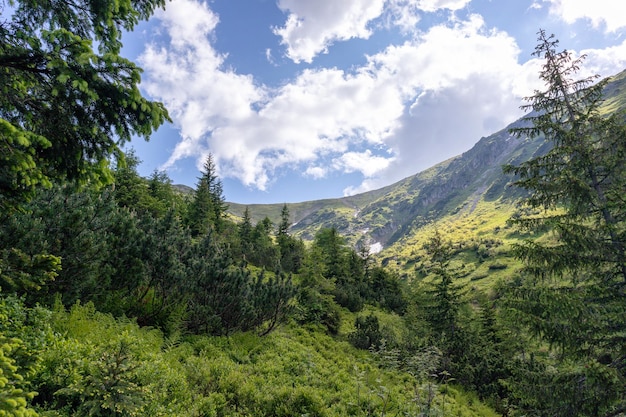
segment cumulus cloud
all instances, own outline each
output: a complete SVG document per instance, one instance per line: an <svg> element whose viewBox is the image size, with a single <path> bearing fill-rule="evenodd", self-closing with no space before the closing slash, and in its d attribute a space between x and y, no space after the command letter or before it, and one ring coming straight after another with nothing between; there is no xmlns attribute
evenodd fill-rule
<svg viewBox="0 0 626 417"><path fill-rule="evenodd" d="M550 12L558 16L567 23L572 23L580 19L589 19L594 27L598 28L604 25L606 32L615 32L619 29L626 27L626 14L623 10L624 5L623 2L614 0L596 0L592 1L576 0L543 0L550 4Z"/></svg>
<svg viewBox="0 0 626 417"><path fill-rule="evenodd" d="M393 162L393 158L384 157L373 155L372 151L369 149L363 152L346 152L338 158L333 161L333 165L338 169L346 173L361 172L366 177L370 177L379 173Z"/></svg>
<svg viewBox="0 0 626 417"><path fill-rule="evenodd" d="M536 84L536 64L518 65L519 50L514 40L505 33L496 31L485 31L482 19L478 16L472 16L469 20L450 26L442 25L433 27L420 38L402 45L389 47L381 53L370 58L370 65L379 69L379 74L386 74L410 100L397 122L400 126L386 142L396 156L394 161L375 175L365 179L360 186L346 188L345 193L352 194L380 187L413 174L469 149L479 137L493 133L521 115L519 108L520 97L531 93Z"/></svg>
<svg viewBox="0 0 626 417"><path fill-rule="evenodd" d="M237 74L223 66L224 58L214 50L210 43L209 39L219 20L215 14L204 4L188 0L179 0L163 11L159 12L155 17L160 20L169 37L169 43L165 45L149 44L138 60L149 73L142 85L148 94L164 102L181 132L182 140L176 147L165 168L181 158L206 153L207 144L201 140L212 132L216 127L248 119L252 114L251 106L263 98L264 91L257 87L250 76Z"/></svg>
<svg viewBox="0 0 626 417"><path fill-rule="evenodd" d="M275 28L274 32L282 38L282 42L287 48L286 55L296 63L303 61L310 63L317 54L327 51L328 47L334 42L357 38L367 39L371 34L368 23L382 14L383 10L384 0L317 0L313 1L291 0L279 0L278 7L289 14L284 27Z"/></svg>
<svg viewBox="0 0 626 417"><path fill-rule="evenodd" d="M390 0L387 4L387 26L395 26L400 28L403 33L411 33L415 31L420 18L418 3L416 0Z"/></svg>
<svg viewBox="0 0 626 417"><path fill-rule="evenodd" d="M327 169L323 167L319 166L311 166L306 169L305 174L307 176L311 177L315 179L319 179L324 178L327 174Z"/></svg>
<svg viewBox="0 0 626 417"><path fill-rule="evenodd" d="M426 166L407 156L435 140L440 144L456 141L457 147L446 147L449 153L469 146L479 133L486 133L498 123L486 122L495 107L503 120L511 114L501 104L502 100L513 97L512 81L517 75L515 43L502 32L483 32L483 22L476 16L452 27L436 26L419 38L369 57L367 65L348 72L335 68L308 69L297 75L292 81L274 89L257 85L251 76L238 74L224 66L224 56L217 54L210 42L219 19L204 5L187 0L179 0L158 16L170 37L167 47L149 46L141 57L141 63L150 75L144 84L149 94L166 103L183 137L176 146L165 168L186 157L195 157L199 167L208 150L216 157L222 175L239 178L245 185L264 190L271 184L274 172L283 167L309 166L304 173L317 179L327 174L329 169L344 172L359 172L369 181L385 181ZM448 114L444 125L457 125L467 135L462 138L453 137L455 132L445 132L444 137L419 126L435 116L432 109L444 110L436 101L454 102L458 97L474 97L473 102L458 101L475 109L471 116L481 128L468 129L457 114ZM492 81L484 91L471 88L476 79ZM440 155L432 153L421 158L424 164L437 162ZM375 155L370 149L388 148L392 152ZM323 158L334 161L331 165L323 168L318 161Z"/></svg>
<svg viewBox="0 0 626 417"><path fill-rule="evenodd" d="M419 12L434 12L440 10L456 11L463 8L472 0L319 0L313 1L291 0L278 0L278 7L288 14L285 25L274 29L274 33L281 37L281 42L286 48L286 55L296 63L304 62L311 63L318 54L327 52L329 47L335 42L348 40L354 38L368 39L372 33L372 22L383 15L387 15L390 25L401 27L406 32L413 32L420 19Z"/></svg>
<svg viewBox="0 0 626 417"><path fill-rule="evenodd" d="M593 75L597 74L602 77L606 77L617 74L626 68L626 39L621 44L603 49L592 49L580 51L581 53L586 55L587 57L582 68L584 72L583 75Z"/></svg>
<svg viewBox="0 0 626 417"><path fill-rule="evenodd" d="M454 10L458 10L463 8L472 1L470 0L417 0L417 5L419 9L429 12L433 12L442 9Z"/></svg>
<svg viewBox="0 0 626 417"><path fill-rule="evenodd" d="M288 169L317 180L333 173L360 173L364 179L362 183L345 189L345 194L351 194L380 187L420 171L470 148L478 138L492 133L520 116L520 98L536 90L540 61L534 60L519 64L519 49L514 39L503 31L488 29L480 16L472 15L433 26L367 57L366 64L348 69L319 67L303 70L279 86L260 85L251 75L237 73L225 64L226 58L211 45L219 19L206 4L187 0L177 0L155 16L167 37L166 43L149 45L139 59L146 76L142 84L150 96L164 102L170 111L181 137L164 168L174 166L184 158L193 158L199 168L208 152L214 155L221 176L236 178L249 187L265 190L271 186L277 171ZM282 0L279 5L301 21L302 29L290 29L289 23L277 30L295 60L308 60L336 40L369 36L368 22L381 14L382 1L331 1L310 2ZM626 44L603 50L585 51L601 73L625 64ZM391 4L412 9L445 8L450 11L463 7L468 1L394 0ZM297 39L314 39L310 45L300 47ZM314 28L320 29L316 39ZM350 23L345 16L353 16Z"/></svg>

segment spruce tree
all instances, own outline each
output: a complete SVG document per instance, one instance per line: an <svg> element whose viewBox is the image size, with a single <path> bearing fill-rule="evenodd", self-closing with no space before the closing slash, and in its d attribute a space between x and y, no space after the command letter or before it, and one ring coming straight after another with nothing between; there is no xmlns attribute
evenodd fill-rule
<svg viewBox="0 0 626 417"><path fill-rule="evenodd" d="M217 174L217 169L212 155L209 154L203 166L202 175L199 179L194 196L189 208L189 226L194 236L204 235L212 228L219 232L222 227L227 208L223 194L223 186Z"/></svg>
<svg viewBox="0 0 626 417"><path fill-rule="evenodd" d="M243 259L247 261L250 257L252 253L253 247L252 236L253 230L253 226L252 226L249 212L249 208L246 206L241 223L239 223L238 228L238 236L240 245L240 249Z"/></svg>
<svg viewBox="0 0 626 417"><path fill-rule="evenodd" d="M458 326L458 314L460 306L461 289L455 281L458 276L450 265L450 261L452 257L452 246L450 242L445 240L437 228L435 231L424 246L424 248L430 258L429 272L435 276L435 281L432 288L429 292L432 299L431 304L427 306L427 316L436 335L442 340L451 339L454 335Z"/></svg>
<svg viewBox="0 0 626 417"><path fill-rule="evenodd" d="M279 251L273 240L273 225L271 221L268 217L266 217L256 224L252 231L253 250L249 259L252 264L274 271L277 268L279 260Z"/></svg>
<svg viewBox="0 0 626 417"><path fill-rule="evenodd" d="M511 386L521 408L531 410L536 415L618 415L626 410L626 396L623 389L626 378L626 296L626 199L626 129L619 115L601 114L602 93L608 79L595 83L596 77L574 79L585 56L575 59L570 52L557 50L558 41L541 30L534 55L545 60L540 76L546 86L545 91L536 91L523 108L532 111L525 119L527 124L512 131L521 138L545 138L550 150L517 166L506 166L505 171L517 175L514 185L529 191L524 202L533 214L512 219L512 223L537 235L546 234L543 240L530 239L515 247L515 255L525 262L525 280L515 287L507 301L516 321L526 324L532 333L555 348L559 359L556 363L523 363Z"/></svg>
<svg viewBox="0 0 626 417"><path fill-rule="evenodd" d="M302 264L304 253L304 245L302 241L289 235L288 231L290 227L290 214L286 203L284 204L281 213L281 220L277 228L276 239L280 252L280 266L283 271L289 273L298 273Z"/></svg>

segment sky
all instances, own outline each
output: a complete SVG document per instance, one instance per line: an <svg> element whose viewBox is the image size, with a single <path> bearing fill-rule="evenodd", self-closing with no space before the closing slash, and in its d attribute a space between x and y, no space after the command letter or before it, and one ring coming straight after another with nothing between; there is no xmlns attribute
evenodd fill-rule
<svg viewBox="0 0 626 417"><path fill-rule="evenodd" d="M146 177L156 170L165 171L174 183L195 187L208 154L212 155L228 201L245 204L296 202L346 196L384 187L468 150L482 137L495 133L522 116L523 98L544 87L538 77L542 61L532 55L540 28L559 39L559 48L571 51L574 56L587 55L579 77L597 74L604 78L626 69L626 17L621 0L173 0L123 38L123 55L143 67L141 90L146 97L164 103L173 121L161 127L148 142L137 138L128 145L140 159L139 173Z"/></svg>

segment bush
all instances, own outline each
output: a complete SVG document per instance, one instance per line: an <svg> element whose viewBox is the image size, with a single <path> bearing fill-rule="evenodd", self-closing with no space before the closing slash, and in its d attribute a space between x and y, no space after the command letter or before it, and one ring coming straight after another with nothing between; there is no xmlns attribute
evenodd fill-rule
<svg viewBox="0 0 626 417"><path fill-rule="evenodd" d="M357 317L355 321L355 326L356 330L348 336L348 338L352 345L360 349L366 349L375 348L380 345L382 337L378 318L375 315L371 314L370 315Z"/></svg>

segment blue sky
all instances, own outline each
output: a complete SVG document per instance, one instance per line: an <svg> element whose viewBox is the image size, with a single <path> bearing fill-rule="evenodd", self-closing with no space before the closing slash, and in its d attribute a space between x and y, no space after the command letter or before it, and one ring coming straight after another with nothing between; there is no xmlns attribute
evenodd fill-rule
<svg viewBox="0 0 626 417"><path fill-rule="evenodd" d="M563 49L588 56L580 75L611 75L626 69L626 13L618 0L367 0L172 0L149 20L123 36L124 54L144 68L141 89L146 96L166 104L174 123L161 127L149 142L134 140L130 145L142 161L139 173L148 177L155 169L166 171L174 183L195 186L204 159L210 152L216 161L227 201L247 204L292 202L345 196L386 186L469 149L481 138L497 131L521 116L522 98L541 88L537 77L541 62L531 56L539 28L555 34Z"/></svg>

